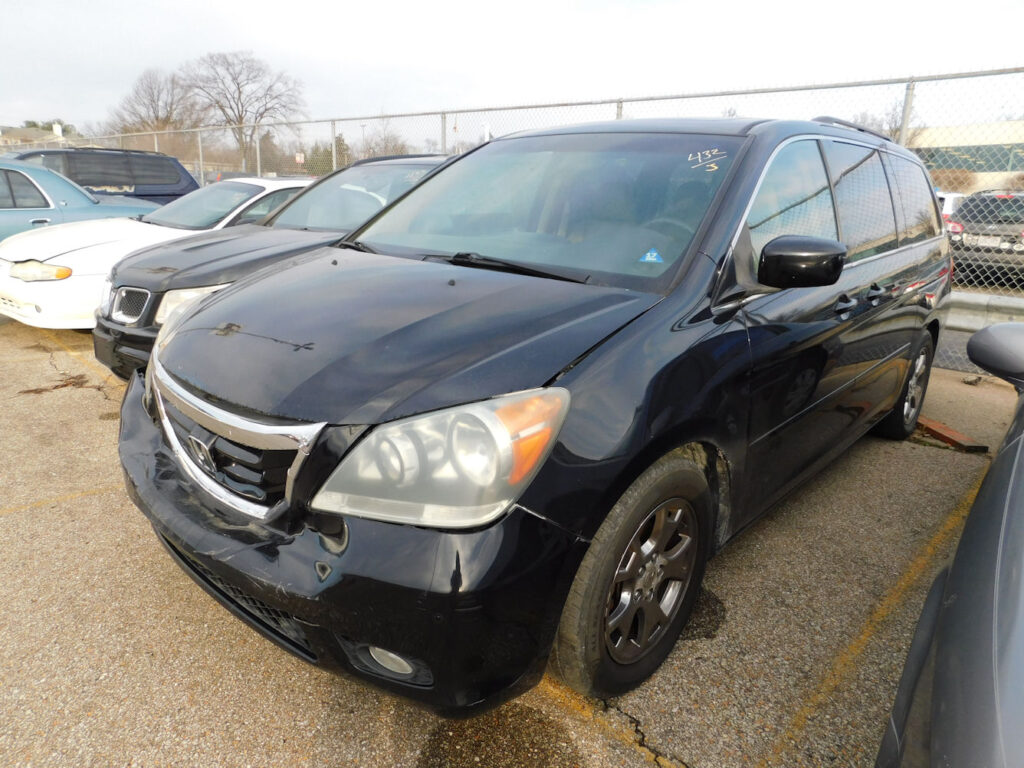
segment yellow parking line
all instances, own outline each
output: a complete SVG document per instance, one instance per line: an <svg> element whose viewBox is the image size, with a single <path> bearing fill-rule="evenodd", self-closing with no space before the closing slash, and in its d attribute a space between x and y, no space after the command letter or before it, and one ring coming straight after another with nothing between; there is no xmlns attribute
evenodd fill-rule
<svg viewBox="0 0 1024 768"><path fill-rule="evenodd" d="M985 474L983 472L971 489L948 516L933 536L916 555L895 585L885 594L854 639L836 656L830 669L814 692L806 698L770 751L758 764L758 768L766 768L779 758L802 735L811 716L826 703L845 680L854 673L856 662L880 628L920 579L933 569L935 557L959 532L970 510Z"/></svg>
<svg viewBox="0 0 1024 768"><path fill-rule="evenodd" d="M688 768L683 764L676 762L657 754L638 741L638 735L635 730L616 726L606 718L600 716L602 711L595 707L590 700L563 685L549 675L545 675L537 687L538 691L556 703L562 708L585 720L592 722L601 730L616 740L641 754L645 760L662 768Z"/></svg>
<svg viewBox="0 0 1024 768"><path fill-rule="evenodd" d="M73 349L67 345L50 329L38 329L50 340L55 344L62 348L65 352L97 373L103 378L103 385L108 384L110 379L114 376L113 372L107 369L92 358L90 350L88 357L83 351Z"/></svg>
<svg viewBox="0 0 1024 768"><path fill-rule="evenodd" d="M24 511L35 508L77 499L110 493L123 488L122 484L110 484L90 490L72 493L40 500L22 505L0 509L0 517Z"/></svg>

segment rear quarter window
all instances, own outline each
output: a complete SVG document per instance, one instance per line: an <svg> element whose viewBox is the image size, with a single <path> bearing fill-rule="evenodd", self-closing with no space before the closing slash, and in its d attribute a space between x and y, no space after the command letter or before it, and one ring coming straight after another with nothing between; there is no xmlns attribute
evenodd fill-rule
<svg viewBox="0 0 1024 768"><path fill-rule="evenodd" d="M10 209L14 207L14 202L8 180L9 171L2 171L0 174L0 209Z"/></svg>
<svg viewBox="0 0 1024 768"><path fill-rule="evenodd" d="M923 169L914 162L895 156L889 156L898 190L898 197L904 216L904 221L899 237L901 245L921 241L937 236L941 230L931 191L931 185Z"/></svg>
<svg viewBox="0 0 1024 768"><path fill-rule="evenodd" d="M16 208L47 208L48 204L45 198L33 182L21 173L11 171L7 173Z"/></svg>

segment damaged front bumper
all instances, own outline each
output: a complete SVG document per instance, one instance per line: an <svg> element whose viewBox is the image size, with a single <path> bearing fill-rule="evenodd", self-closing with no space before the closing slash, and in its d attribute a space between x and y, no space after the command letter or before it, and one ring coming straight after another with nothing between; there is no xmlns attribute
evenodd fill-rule
<svg viewBox="0 0 1024 768"><path fill-rule="evenodd" d="M293 515L290 522L263 523L222 508L181 470L158 425L144 405L142 376L132 376L123 402L119 451L129 495L149 519L168 552L197 583L238 617L283 648L311 663L350 673L451 715L470 714L494 706L536 684L543 672L567 591L586 546L576 535L518 506L493 525L474 531L442 531L354 518L333 518L329 524Z"/></svg>

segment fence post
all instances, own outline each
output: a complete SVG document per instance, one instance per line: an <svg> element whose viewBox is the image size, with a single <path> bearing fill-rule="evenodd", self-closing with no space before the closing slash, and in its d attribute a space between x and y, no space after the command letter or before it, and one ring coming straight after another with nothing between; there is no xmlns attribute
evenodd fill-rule
<svg viewBox="0 0 1024 768"><path fill-rule="evenodd" d="M623 116L623 102L621 99L616 102L616 120L621 120Z"/></svg>
<svg viewBox="0 0 1024 768"><path fill-rule="evenodd" d="M154 144L154 150L155 152L159 152L159 134L155 133L153 134Z"/></svg>
<svg viewBox="0 0 1024 768"><path fill-rule="evenodd" d="M337 153L336 130L336 124L333 119L330 123L331 129L330 133L331 137L331 147L332 171L337 169Z"/></svg>
<svg viewBox="0 0 1024 768"><path fill-rule="evenodd" d="M255 132L256 138L255 146L256 156L256 173L257 177L262 177L261 158L261 138L258 124L257 123Z"/></svg>
<svg viewBox="0 0 1024 768"><path fill-rule="evenodd" d="M442 154L447 154L447 116L445 112L440 112L441 126L441 140L440 145Z"/></svg>
<svg viewBox="0 0 1024 768"><path fill-rule="evenodd" d="M196 131L198 147L198 166L199 180L201 185L205 185L205 173L202 140L202 130Z"/></svg>
<svg viewBox="0 0 1024 768"><path fill-rule="evenodd" d="M906 87L901 121L898 139L899 145L905 145L909 134L912 115L915 82L913 78L909 78Z"/></svg>

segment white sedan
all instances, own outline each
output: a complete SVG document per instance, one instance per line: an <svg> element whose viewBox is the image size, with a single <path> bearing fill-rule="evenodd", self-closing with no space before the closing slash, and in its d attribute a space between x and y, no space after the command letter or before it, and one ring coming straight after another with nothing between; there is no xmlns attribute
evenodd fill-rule
<svg viewBox="0 0 1024 768"><path fill-rule="evenodd" d="M120 218L69 223L20 233L0 241L0 313L26 324L39 327L92 329L95 324L94 312L104 298L106 278L115 264L135 250L202 232L260 220L310 183L313 179L276 179L242 178L217 183L197 190L139 218Z"/></svg>

